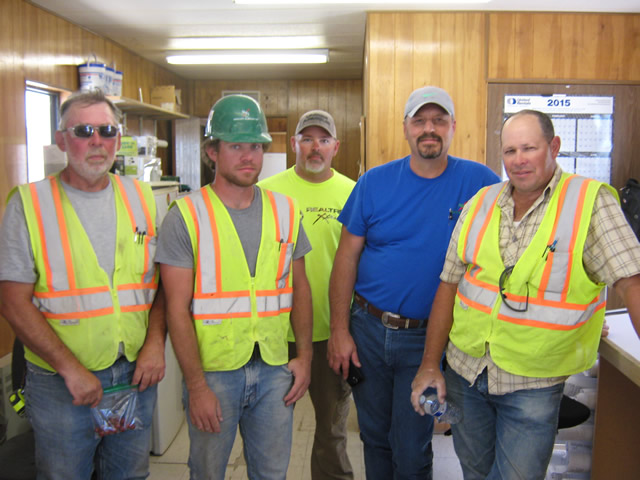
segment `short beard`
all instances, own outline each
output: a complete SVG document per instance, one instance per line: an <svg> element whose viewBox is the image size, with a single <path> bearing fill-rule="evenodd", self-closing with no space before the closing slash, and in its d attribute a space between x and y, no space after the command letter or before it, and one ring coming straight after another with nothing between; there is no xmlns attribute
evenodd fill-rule
<svg viewBox="0 0 640 480"><path fill-rule="evenodd" d="M241 187L248 187L253 185L257 183L260 172L257 172L254 176L247 180L239 176L218 172L222 176L226 179L228 183Z"/></svg>
<svg viewBox="0 0 640 480"><path fill-rule="evenodd" d="M441 138L437 136L433 135L423 135L417 139L418 152L421 158L426 159L435 159L441 156L443 149L443 143ZM426 138L430 138L439 140L439 149L434 150L429 146L425 152L421 150L419 145L421 140Z"/></svg>
<svg viewBox="0 0 640 480"><path fill-rule="evenodd" d="M305 161L304 164L304 170L310 173L315 174L321 173L325 171L326 168L324 163L321 163L317 165L315 165L310 162Z"/></svg>

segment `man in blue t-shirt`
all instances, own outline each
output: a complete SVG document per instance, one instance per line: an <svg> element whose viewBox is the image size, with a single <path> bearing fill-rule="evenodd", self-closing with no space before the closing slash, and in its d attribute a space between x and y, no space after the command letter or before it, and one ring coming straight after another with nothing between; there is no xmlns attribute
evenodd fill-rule
<svg viewBox="0 0 640 480"><path fill-rule="evenodd" d="M410 402L411 383L421 362L425 340L426 326L452 231L463 206L481 187L498 182L500 178L484 165L447 155L455 129L454 105L446 91L430 86L415 90L406 102L403 129L412 154L372 169L360 178L338 218L343 227L330 281L331 333L329 344L329 361L332 369L346 378L350 362L361 368L364 379L353 390L364 449L366 479L432 479L432 417L417 415Z"/></svg>

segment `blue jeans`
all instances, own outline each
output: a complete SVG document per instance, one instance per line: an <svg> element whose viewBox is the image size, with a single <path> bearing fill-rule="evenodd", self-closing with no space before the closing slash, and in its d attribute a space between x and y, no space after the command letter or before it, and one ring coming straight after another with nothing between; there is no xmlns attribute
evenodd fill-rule
<svg viewBox="0 0 640 480"><path fill-rule="evenodd" d="M502 395L489 394L486 368L472 386L448 365L445 371L447 398L462 408L464 417L461 422L452 426L454 447L460 462L465 480L544 480L555 442L560 404L564 387L563 383L548 388L521 390Z"/></svg>
<svg viewBox="0 0 640 480"><path fill-rule="evenodd" d="M293 377L286 365L278 366L271 366L263 362L257 354L246 365L236 370L220 372L205 372L205 377L208 385L218 398L222 411L221 433L208 433L197 429L191 422L189 411L188 393L183 383L183 400L186 410L190 441L189 466L191 480L223 480L238 427L243 440L248 479L277 480L285 480L287 472L291 449L293 418L293 406L286 407L283 398L291 388Z"/></svg>
<svg viewBox="0 0 640 480"><path fill-rule="evenodd" d="M95 467L98 479L116 480L148 478L149 472L149 459L152 418L156 400L157 386L139 392L135 416L140 420L143 428L106 436L102 438L96 438L89 406L73 406L72 397L60 375L41 368L31 363L27 363L25 394L27 412L34 431L35 440L37 475L38 480L89 480ZM136 364L121 357L109 368L93 372L101 381L103 388L131 383Z"/></svg>
<svg viewBox="0 0 640 480"><path fill-rule="evenodd" d="M382 325L381 320L370 314L355 303L352 307L350 329L356 345L365 380L352 389L356 406L361 439L364 445L364 459L367 480L404 480L431 479L433 456L431 442L433 431L433 419L429 416L420 416L413 409L410 401L411 383L421 362L425 340L425 328L398 330L389 329Z"/></svg>

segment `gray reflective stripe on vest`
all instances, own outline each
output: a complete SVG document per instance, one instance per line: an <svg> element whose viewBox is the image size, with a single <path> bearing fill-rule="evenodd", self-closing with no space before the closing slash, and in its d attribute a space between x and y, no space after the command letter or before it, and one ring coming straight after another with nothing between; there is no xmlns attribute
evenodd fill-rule
<svg viewBox="0 0 640 480"><path fill-rule="evenodd" d="M83 294L76 292L69 292L69 294L64 296L48 297L37 296L35 299L36 306L42 311L45 317L49 317L48 313L55 314L64 314L68 313L76 315L80 318L94 316L91 312L107 308L113 310L110 291L106 290L103 292L87 294Z"/></svg>
<svg viewBox="0 0 640 480"><path fill-rule="evenodd" d="M220 314L246 314L247 316L251 314L251 300L249 296L243 296L241 297L209 298L194 298L191 305L193 316L204 315L204 316L213 314L217 316Z"/></svg>
<svg viewBox="0 0 640 480"><path fill-rule="evenodd" d="M129 205L133 216L133 220L138 231L143 232L147 234L151 234L151 229L147 222L147 218L144 212L143 206L146 202L146 198L138 192L133 179L125 176L120 176L119 179L122 182L122 186L128 200L125 204ZM154 258L150 255L145 270L145 275L143 279L143 283L150 283L154 282L155 278ZM149 207L147 205L147 211L151 214ZM152 232L157 236L157 231ZM114 185L114 189L117 189L117 185ZM149 219L153 222L155 218Z"/></svg>
<svg viewBox="0 0 640 480"><path fill-rule="evenodd" d="M470 300L485 306L490 309L495 303L498 293L485 288L480 287L470 283L463 278L458 287L458 293Z"/></svg>
<svg viewBox="0 0 640 480"><path fill-rule="evenodd" d="M473 262L474 258L473 258L476 242L484 223L484 219L487 219L490 214L492 214L492 208L498 196L506 184L506 182L503 182L489 186L482 202L478 207L479 208L478 212L475 216L473 221L469 228L468 235L468 239L464 252L464 262L468 264Z"/></svg>
<svg viewBox="0 0 640 480"><path fill-rule="evenodd" d="M291 309L293 296L291 293L282 293L278 295L271 295L257 296L256 300L257 306L258 311L268 312L272 312Z"/></svg>
<svg viewBox="0 0 640 480"><path fill-rule="evenodd" d="M51 181L56 181L47 178L46 180L34 183L37 194L39 207L42 217L43 232L42 233L52 277L48 280L54 291L66 291L70 288L68 275L66 273L67 269L64 252L62 245L62 236L59 227L58 220L58 213L56 209L51 185Z"/></svg>
<svg viewBox="0 0 640 480"><path fill-rule="evenodd" d="M211 222L202 190L198 190L189 196L195 209L196 215L195 222L199 224L198 257L198 270L201 276L202 286L202 293L213 293L217 292L219 287L216 281L216 263L215 246L213 234L213 228L217 228ZM219 310L208 310L211 311L221 311Z"/></svg>
<svg viewBox="0 0 640 480"><path fill-rule="evenodd" d="M289 241L290 231L290 205L288 199L283 195L273 192L271 192L275 201L276 209L278 215L279 225L279 240L281 243L285 243Z"/></svg>
<svg viewBox="0 0 640 480"><path fill-rule="evenodd" d="M156 292L156 288L140 288L136 289L128 288L126 289L118 290L118 297L121 308L129 306L138 306L149 305L153 302Z"/></svg>
<svg viewBox="0 0 640 480"><path fill-rule="evenodd" d="M575 218L582 185L592 180L580 177L571 177L565 181L568 183L563 204L558 215L557 228L555 236L550 242L557 240L555 250L559 252L568 252L572 249L571 240L574 235ZM559 261L554 258L556 257L552 255L547 258L553 261L548 284L544 294L544 300L558 301L562 301L562 293L566 280L569 267L567 261Z"/></svg>
<svg viewBox="0 0 640 480"><path fill-rule="evenodd" d="M281 244L287 243L284 261L284 267L281 276L277 280L277 288L285 288L287 285L287 280L289 276L291 266L291 262L293 254L293 244L288 242L292 226L290 223L290 207L288 199L285 196L273 193L273 197L275 201L276 207L278 213L279 229L279 240Z"/></svg>
<svg viewBox="0 0 640 480"><path fill-rule="evenodd" d="M604 299L604 290L598 297L598 301L588 305L585 310L575 310L573 309L533 304L530 299L527 311L523 312L517 312L512 310L503 304L501 304L499 311L500 316L521 320L536 320L541 322L550 324L570 327L579 325L589 319ZM509 299L509 304L516 308L524 308L525 302L517 302Z"/></svg>

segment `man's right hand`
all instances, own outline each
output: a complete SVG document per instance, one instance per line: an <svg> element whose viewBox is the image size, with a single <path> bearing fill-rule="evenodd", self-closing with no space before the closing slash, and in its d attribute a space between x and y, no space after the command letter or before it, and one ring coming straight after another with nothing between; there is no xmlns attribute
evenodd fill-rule
<svg viewBox="0 0 640 480"><path fill-rule="evenodd" d="M63 376L66 386L73 398L73 405L79 406L84 405L88 405L93 408L98 406L103 396L103 389L100 380L90 371L79 364L72 372L59 373Z"/></svg>
<svg viewBox="0 0 640 480"><path fill-rule="evenodd" d="M211 433L220 433L221 429L220 424L223 420L221 407L216 395L207 385L203 385L189 390L189 411L191 422L196 428L204 432Z"/></svg>
<svg viewBox="0 0 640 480"><path fill-rule="evenodd" d="M328 343L328 351L327 356L330 368L338 375L342 376L345 381L348 375L350 360L358 367L361 367L355 343L350 333L346 330L332 331Z"/></svg>
<svg viewBox="0 0 640 480"><path fill-rule="evenodd" d="M446 395L446 387L443 375L440 370L439 366L433 367L429 367L421 365L411 385L412 389L411 398L411 402L415 411L421 415L425 414L424 410L419 401L421 396L427 388L431 387L437 390L439 402L444 402Z"/></svg>

